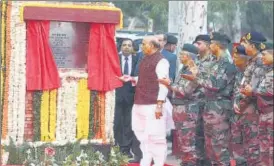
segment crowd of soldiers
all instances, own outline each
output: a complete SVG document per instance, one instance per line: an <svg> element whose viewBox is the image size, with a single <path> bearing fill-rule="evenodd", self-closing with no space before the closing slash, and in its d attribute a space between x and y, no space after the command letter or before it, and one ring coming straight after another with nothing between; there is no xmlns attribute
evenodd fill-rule
<svg viewBox="0 0 274 166"><path fill-rule="evenodd" d="M210 35L198 35L193 43L188 43L184 44L179 53L179 61L184 65L175 78L174 71L175 63L172 56L165 56L170 64L169 78L158 79L159 83L168 87L172 95L168 95L173 107L172 115L175 126L173 133L173 154L179 158L183 166L268 166L273 165L273 58L273 44L266 39L260 32L251 32L244 35L240 40L240 44L234 47L231 57L227 50L228 46L231 42L227 35L215 32ZM172 49L168 51L173 52L177 42L174 38L169 36L169 41L172 45ZM138 72L138 64L142 55L136 60L132 61L132 65L136 65L137 70L131 72ZM160 46L163 42L159 39ZM162 45L161 54L164 49ZM122 131L117 132L119 136ZM124 48L123 55L126 52Z"/></svg>
<svg viewBox="0 0 274 166"><path fill-rule="evenodd" d="M234 48L232 57L233 61L229 60L226 49L230 41L226 35L215 32L210 35L201 35L197 36L193 44L184 44L180 56L180 61L184 66L181 70L174 83L169 79L163 79L159 81L169 87L175 94L172 99L173 109L173 119L175 123L174 141L173 153L182 160L182 166L231 166L235 165L244 166L269 166L273 165L273 60L273 44L267 41L265 37L259 32L252 32L248 33L241 38L240 45Z"/></svg>

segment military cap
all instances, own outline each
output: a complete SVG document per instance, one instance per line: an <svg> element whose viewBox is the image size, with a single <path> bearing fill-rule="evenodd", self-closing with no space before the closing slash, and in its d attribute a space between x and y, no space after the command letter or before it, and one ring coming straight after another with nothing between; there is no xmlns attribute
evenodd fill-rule
<svg viewBox="0 0 274 166"><path fill-rule="evenodd" d="M249 58L246 53L245 47L241 45L238 45L238 46L234 48L234 51L237 55L238 53L238 57L239 56L242 58Z"/></svg>
<svg viewBox="0 0 274 166"><path fill-rule="evenodd" d="M245 47L241 45L238 45L235 49L235 53L242 54L243 55L247 55L245 49Z"/></svg>
<svg viewBox="0 0 274 166"><path fill-rule="evenodd" d="M266 43L262 43L260 44L261 48L262 51L267 50L273 50L273 43L271 42L264 42Z"/></svg>
<svg viewBox="0 0 274 166"><path fill-rule="evenodd" d="M244 35L240 38L240 43L245 41L246 39L246 34Z"/></svg>
<svg viewBox="0 0 274 166"><path fill-rule="evenodd" d="M198 35L195 39L193 43L195 43L199 41L202 41L210 43L210 36L208 35Z"/></svg>
<svg viewBox="0 0 274 166"><path fill-rule="evenodd" d="M227 35L216 32L213 32L210 36L210 40L212 41L216 41L221 43L222 44L229 44L231 41L228 37Z"/></svg>
<svg viewBox="0 0 274 166"><path fill-rule="evenodd" d="M255 31L253 31L251 32L246 34L243 38L243 39L247 40L247 41L252 43L259 44L265 42L266 42L267 39L265 38L263 34Z"/></svg>
<svg viewBox="0 0 274 166"><path fill-rule="evenodd" d="M196 47L192 44L187 43L183 45L182 51L186 51L191 53L194 54L198 54L198 48Z"/></svg>
<svg viewBox="0 0 274 166"><path fill-rule="evenodd" d="M188 56L193 60L195 61L197 59L198 49L197 47L196 47L192 44L187 43L183 45L182 51L184 51L189 52Z"/></svg>
<svg viewBox="0 0 274 166"><path fill-rule="evenodd" d="M167 43L172 44L177 44L178 40L176 37L170 34L167 34Z"/></svg>

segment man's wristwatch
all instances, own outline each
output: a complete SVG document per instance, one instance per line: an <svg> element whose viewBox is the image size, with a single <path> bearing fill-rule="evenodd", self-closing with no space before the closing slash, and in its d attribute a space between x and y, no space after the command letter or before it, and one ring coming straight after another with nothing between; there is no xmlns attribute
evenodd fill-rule
<svg viewBox="0 0 274 166"><path fill-rule="evenodd" d="M163 107L162 104L157 104L157 108L162 108Z"/></svg>
<svg viewBox="0 0 274 166"><path fill-rule="evenodd" d="M157 108L162 108L163 106L164 101L159 101L161 100L157 101Z"/></svg>

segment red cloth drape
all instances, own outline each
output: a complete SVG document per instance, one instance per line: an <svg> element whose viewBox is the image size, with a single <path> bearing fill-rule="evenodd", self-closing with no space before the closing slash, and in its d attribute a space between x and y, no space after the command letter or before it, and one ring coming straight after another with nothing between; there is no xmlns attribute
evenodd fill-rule
<svg viewBox="0 0 274 166"><path fill-rule="evenodd" d="M60 87L60 80L56 64L54 60L52 51L50 46L49 39L50 21L27 21L27 50L26 64L27 90L46 90L55 89Z"/></svg>
<svg viewBox="0 0 274 166"><path fill-rule="evenodd" d="M93 23L90 27L89 51L88 60L88 88L91 90L105 91L109 91L122 86L122 82L115 77L122 75L120 67L119 59L117 50L114 38L115 34L115 24L101 24Z"/></svg>

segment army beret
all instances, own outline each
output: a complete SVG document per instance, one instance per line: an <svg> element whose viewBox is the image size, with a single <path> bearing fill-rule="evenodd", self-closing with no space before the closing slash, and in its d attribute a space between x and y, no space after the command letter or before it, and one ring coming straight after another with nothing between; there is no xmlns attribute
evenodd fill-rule
<svg viewBox="0 0 274 166"><path fill-rule="evenodd" d="M246 34L243 38L248 41L252 43L261 44L259 43L266 42L267 39L266 39L262 33L254 31L251 32Z"/></svg>
<svg viewBox="0 0 274 166"><path fill-rule="evenodd" d="M235 53L242 54L242 55L246 55L245 47L241 45L237 46L235 49Z"/></svg>
<svg viewBox="0 0 274 166"><path fill-rule="evenodd" d="M271 42L264 42L266 43L262 43L260 44L261 48L262 51L267 50L273 50L273 43Z"/></svg>
<svg viewBox="0 0 274 166"><path fill-rule="evenodd" d="M246 39L245 35L246 37L246 34L244 35L240 38L240 43L245 41Z"/></svg>
<svg viewBox="0 0 274 166"><path fill-rule="evenodd" d="M213 32L210 37L211 42L212 41L216 41L221 43L222 44L229 44L231 41L228 37L227 35L216 32Z"/></svg>
<svg viewBox="0 0 274 166"><path fill-rule="evenodd" d="M172 44L177 44L178 40L175 36L168 34L167 35L167 43Z"/></svg>
<svg viewBox="0 0 274 166"><path fill-rule="evenodd" d="M194 54L198 54L198 48L196 47L192 44L189 44L187 43L183 45L182 51L186 51Z"/></svg>
<svg viewBox="0 0 274 166"><path fill-rule="evenodd" d="M202 41L210 43L210 36L208 35L198 35L195 39L193 43L195 43L199 41Z"/></svg>
<svg viewBox="0 0 274 166"><path fill-rule="evenodd" d="M238 56L242 57L243 58L248 58L247 54L246 53L245 47L241 45L237 45L239 46L235 47L234 52L238 54Z"/></svg>

